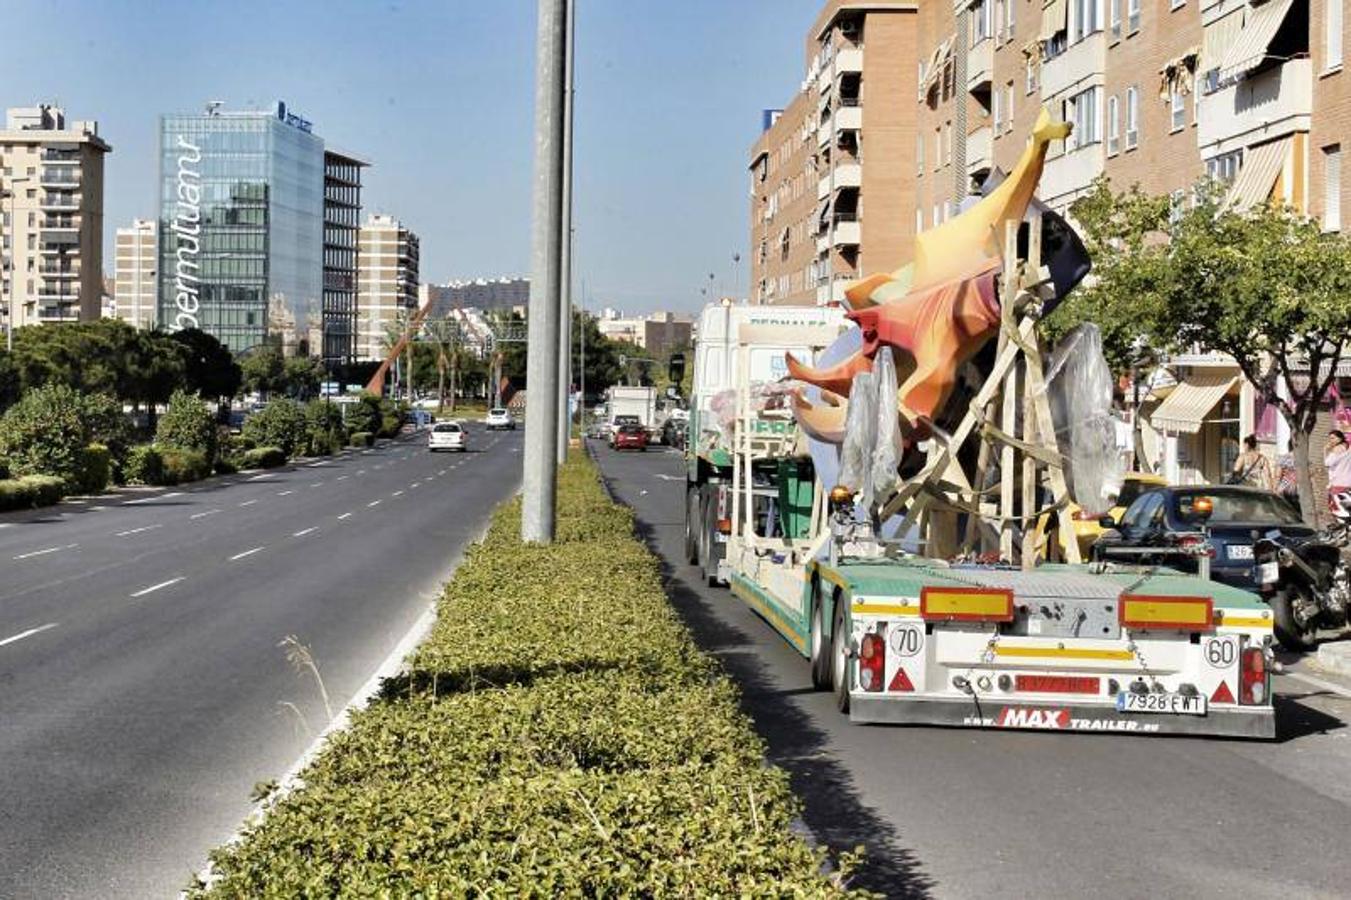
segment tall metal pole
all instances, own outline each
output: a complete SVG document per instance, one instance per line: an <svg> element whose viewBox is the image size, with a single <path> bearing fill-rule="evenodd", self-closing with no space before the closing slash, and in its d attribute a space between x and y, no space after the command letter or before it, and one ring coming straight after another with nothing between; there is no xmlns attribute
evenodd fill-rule
<svg viewBox="0 0 1351 900"><path fill-rule="evenodd" d="M533 543L552 543L555 531L557 466L561 285L563 241L563 208L565 101L568 8L571 0L538 0L534 197L533 260L528 323L527 408L523 474L522 541Z"/></svg>
<svg viewBox="0 0 1351 900"><path fill-rule="evenodd" d="M560 311L561 318L559 371L560 389L560 421L557 460L560 465L566 461L570 433L571 359L573 231L572 225L573 143L573 125L575 101L574 73L575 69L574 57L576 37L576 2L568 2L564 99L563 181L562 192L562 235Z"/></svg>
<svg viewBox="0 0 1351 900"><path fill-rule="evenodd" d="M579 414L578 418L583 442L585 441L587 424L585 400L586 392L586 378L585 374L586 358L586 345L585 341L586 327L586 286L584 277L581 286L579 326L579 355L580 359L579 372Z"/></svg>

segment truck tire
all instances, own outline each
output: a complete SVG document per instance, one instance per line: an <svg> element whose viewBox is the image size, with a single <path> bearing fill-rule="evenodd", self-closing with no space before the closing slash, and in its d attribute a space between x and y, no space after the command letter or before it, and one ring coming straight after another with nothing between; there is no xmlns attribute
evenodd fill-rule
<svg viewBox="0 0 1351 900"><path fill-rule="evenodd" d="M844 607L839 591L835 595L835 603L834 620L831 639L831 683L837 709L842 713L848 714L850 706L850 699L848 637L845 632Z"/></svg>
<svg viewBox="0 0 1351 900"><path fill-rule="evenodd" d="M721 585L718 575L717 524L717 502L709 489L702 492L702 500L700 560L705 582L709 587L717 587Z"/></svg>
<svg viewBox="0 0 1351 900"><path fill-rule="evenodd" d="M1308 600L1302 596L1297 598L1296 594L1304 590L1302 586L1292 585L1281 588L1272 598L1270 602L1273 614L1275 636L1283 648L1293 651L1308 651L1315 647L1316 626L1312 621L1300 624L1294 608L1296 599Z"/></svg>
<svg viewBox="0 0 1351 900"><path fill-rule="evenodd" d="M831 663L832 659L830 645L824 631L824 611L818 579L813 579L812 604L809 636L811 677L813 688L819 691L829 690L832 685Z"/></svg>
<svg viewBox="0 0 1351 900"><path fill-rule="evenodd" d="M700 518L699 490L695 489L687 489L687 496L685 508L685 554L687 563L697 566L700 562L700 543L698 537L698 525Z"/></svg>

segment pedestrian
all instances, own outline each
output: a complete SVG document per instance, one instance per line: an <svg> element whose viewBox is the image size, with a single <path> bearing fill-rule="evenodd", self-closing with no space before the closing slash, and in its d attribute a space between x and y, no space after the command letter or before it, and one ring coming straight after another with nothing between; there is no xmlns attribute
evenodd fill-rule
<svg viewBox="0 0 1351 900"><path fill-rule="evenodd" d="M1256 434L1250 434L1244 440L1244 451L1237 457L1227 483L1252 487L1267 490L1274 490L1276 482L1270 461L1258 448Z"/></svg>
<svg viewBox="0 0 1351 900"><path fill-rule="evenodd" d="M1330 432L1325 446L1324 459L1328 474L1328 511L1336 511L1335 496L1351 491L1351 448L1348 444L1346 433L1335 429Z"/></svg>

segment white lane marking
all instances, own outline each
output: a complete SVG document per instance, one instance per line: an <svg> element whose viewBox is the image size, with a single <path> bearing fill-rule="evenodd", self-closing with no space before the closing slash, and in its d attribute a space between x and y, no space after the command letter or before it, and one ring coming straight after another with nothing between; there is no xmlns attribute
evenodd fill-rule
<svg viewBox="0 0 1351 900"><path fill-rule="evenodd" d="M260 552L265 548L260 546L243 552L230 557L228 561L236 561L242 559Z"/></svg>
<svg viewBox="0 0 1351 900"><path fill-rule="evenodd" d="M438 471L438 475L442 476L446 475L447 471L447 470L443 469Z"/></svg>
<svg viewBox="0 0 1351 900"><path fill-rule="evenodd" d="M115 536L120 537L132 535L156 529L163 527L162 524L156 524L115 533Z"/></svg>
<svg viewBox="0 0 1351 900"><path fill-rule="evenodd" d="M345 480L346 480L351 476L345 475L341 476L339 476L336 480L340 481Z"/></svg>
<svg viewBox="0 0 1351 900"><path fill-rule="evenodd" d="M104 511L110 508L108 506L100 505L95 505L90 507L90 511ZM7 527L4 525L0 525L0 527Z"/></svg>
<svg viewBox="0 0 1351 900"><path fill-rule="evenodd" d="M158 496L153 496L124 502L122 505L138 505L151 502L161 498Z"/></svg>
<svg viewBox="0 0 1351 900"><path fill-rule="evenodd" d="M370 507L374 507L380 504L382 501L377 499L367 504L368 508Z"/></svg>
<svg viewBox="0 0 1351 900"><path fill-rule="evenodd" d="M308 464L307 467L314 468L327 467L328 463L324 461L320 461L314 463Z"/></svg>
<svg viewBox="0 0 1351 900"><path fill-rule="evenodd" d="M315 482L310 485L311 488L317 488L323 486L325 482L319 481L321 482Z"/></svg>
<svg viewBox="0 0 1351 900"><path fill-rule="evenodd" d="M4 639L0 640L0 646L10 644L50 629L57 627L58 623L49 623L44 625L29 629Z"/></svg>
<svg viewBox="0 0 1351 900"><path fill-rule="evenodd" d="M348 512L337 516L338 520L344 520L352 516L352 512Z"/></svg>
<svg viewBox="0 0 1351 900"><path fill-rule="evenodd" d="M400 490L393 493L391 496L396 497L400 496L404 494L404 490Z"/></svg>
<svg viewBox="0 0 1351 900"><path fill-rule="evenodd" d="M246 507L254 504L258 502L257 498L252 500L244 501L239 504L240 507Z"/></svg>
<svg viewBox="0 0 1351 900"><path fill-rule="evenodd" d="M655 477L662 480L669 481L681 481L685 480L684 476L674 476L662 473L657 473Z"/></svg>
<svg viewBox="0 0 1351 900"><path fill-rule="evenodd" d="M362 469L364 470L360 470L356 473L358 476L366 474L366 470Z"/></svg>
<svg viewBox="0 0 1351 900"><path fill-rule="evenodd" d="M411 484L410 484L409 488L412 489L416 489L421 486L421 482L415 482Z"/></svg>
<svg viewBox="0 0 1351 900"><path fill-rule="evenodd" d="M292 537L302 537L311 533L317 530L317 527L311 527L306 529L293 533Z"/></svg>
<svg viewBox="0 0 1351 900"><path fill-rule="evenodd" d="M180 576L143 589L133 593L129 597L136 598L141 597L185 580L185 576Z"/></svg>
<svg viewBox="0 0 1351 900"><path fill-rule="evenodd" d="M77 546L73 544L66 548L58 547L54 547L22 554L13 557L14 560L20 560L49 554L59 552L63 549L72 549Z"/></svg>
<svg viewBox="0 0 1351 900"><path fill-rule="evenodd" d="M13 526L13 523L0 523L0 529L8 528Z"/></svg>
<svg viewBox="0 0 1351 900"><path fill-rule="evenodd" d="M1346 689L1331 682L1301 673L1292 672L1288 670L1279 673L1344 698L1351 698L1351 690Z"/></svg>
<svg viewBox="0 0 1351 900"><path fill-rule="evenodd" d="M172 492L162 495L161 499L168 499L183 496L185 492L178 491L176 492Z"/></svg>
<svg viewBox="0 0 1351 900"><path fill-rule="evenodd" d="M277 496L287 496L294 493L293 489L284 491L278 492Z"/></svg>
<svg viewBox="0 0 1351 900"><path fill-rule="evenodd" d="M221 509L213 509L190 516L190 519L194 520L203 518L220 513Z"/></svg>
<svg viewBox="0 0 1351 900"><path fill-rule="evenodd" d="M250 482L255 482L275 477L276 473L264 473L245 479Z"/></svg>

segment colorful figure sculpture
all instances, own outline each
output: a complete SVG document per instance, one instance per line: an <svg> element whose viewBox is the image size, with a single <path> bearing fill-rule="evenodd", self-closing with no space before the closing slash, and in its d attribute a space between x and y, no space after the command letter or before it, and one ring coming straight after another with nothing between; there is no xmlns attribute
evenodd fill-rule
<svg viewBox="0 0 1351 900"><path fill-rule="evenodd" d="M846 417L846 400L855 374L872 370L872 361L881 345L893 347L900 383L897 399L902 431L907 438L921 437L952 392L960 366L982 349L999 328L1000 314L997 281L1003 267L1002 242L1008 222L1022 223L1039 182L1050 141L1064 139L1071 131L1069 123L1055 122L1043 108L1028 145L1012 174L977 203L948 222L917 236L913 263L893 274L872 276L851 286L846 293L850 319L862 330L863 347L845 362L825 370L804 365L789 355L787 361L790 376L821 388L821 402L813 404L799 394L795 402L795 417L809 435L829 443L842 443Z"/></svg>

